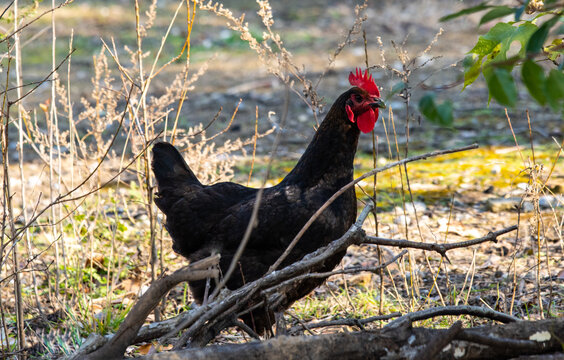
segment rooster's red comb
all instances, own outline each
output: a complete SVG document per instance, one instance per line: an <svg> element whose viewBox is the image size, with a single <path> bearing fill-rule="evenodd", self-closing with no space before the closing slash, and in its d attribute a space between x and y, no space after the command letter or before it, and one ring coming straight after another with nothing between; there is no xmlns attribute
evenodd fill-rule
<svg viewBox="0 0 564 360"><path fill-rule="evenodd" d="M356 74L350 73L349 77L349 81L352 86L356 86L361 88L365 90L371 94L371 95L379 97L380 95L378 88L374 81L372 77L368 72L368 68L362 75L362 71L360 68L356 68Z"/></svg>

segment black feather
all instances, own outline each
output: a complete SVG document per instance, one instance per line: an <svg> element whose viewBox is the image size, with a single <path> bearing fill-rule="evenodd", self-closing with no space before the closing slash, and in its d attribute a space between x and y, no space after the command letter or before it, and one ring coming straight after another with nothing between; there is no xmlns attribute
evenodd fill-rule
<svg viewBox="0 0 564 360"><path fill-rule="evenodd" d="M152 167L154 173L159 187L174 186L183 183L188 182L202 185L201 184L179 152L172 144L165 142L161 142L154 145L152 151L153 156Z"/></svg>

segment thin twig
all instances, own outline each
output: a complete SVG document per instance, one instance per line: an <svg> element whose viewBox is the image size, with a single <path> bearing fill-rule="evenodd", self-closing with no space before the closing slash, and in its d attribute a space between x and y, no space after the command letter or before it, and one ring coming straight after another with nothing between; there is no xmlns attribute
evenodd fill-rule
<svg viewBox="0 0 564 360"><path fill-rule="evenodd" d="M492 319L504 323L508 323L520 321L518 318L487 308L476 306L448 306L442 307L432 308L420 311L409 313L387 324L384 328L392 329L402 325L405 322L413 323L414 321L418 321L440 316L444 316L448 315L452 316L465 315L469 315Z"/></svg>
<svg viewBox="0 0 564 360"><path fill-rule="evenodd" d="M497 242L497 237L506 233L514 231L517 229L517 224L509 227L489 233L486 236L466 241L448 244L442 243L426 243L404 240L397 240L377 237L367 236L365 243L379 245L392 246L402 248L413 248L438 252L438 253L445 257L447 251L458 248L468 247L490 241Z"/></svg>
<svg viewBox="0 0 564 360"><path fill-rule="evenodd" d="M55 11L56 10L68 4L74 0L66 0L57 6L53 8L47 10L42 13L32 20L26 24L20 27L15 31L0 40L0 44L8 40L15 35L15 34L20 32L44 16Z"/></svg>
<svg viewBox="0 0 564 360"><path fill-rule="evenodd" d="M243 237L235 253L227 271L224 275L220 283L215 288L210 297L213 299L227 283L235 269L236 266L251 236L252 231L256 226L256 224L263 194L267 181L270 175L272 164L280 142L282 131L278 131L275 137L266 171L261 188L257 192L250 219L248 223ZM288 88L286 89L285 108L281 121L281 127L283 127L286 121L289 104L288 102L289 96Z"/></svg>
<svg viewBox="0 0 564 360"><path fill-rule="evenodd" d="M260 340L260 336L252 329L246 324L238 320L234 320L232 324L238 327L245 332L250 336L256 339Z"/></svg>
<svg viewBox="0 0 564 360"><path fill-rule="evenodd" d="M75 50L74 48L72 51L68 53L66 57L51 71L44 79L36 83L34 84L36 84L33 88L23 95L17 99L12 101L9 101L8 105L12 105L17 103L26 97L33 92L40 86L44 83L48 81L48 80L66 61L74 52Z"/></svg>
<svg viewBox="0 0 564 360"><path fill-rule="evenodd" d="M3 11L0 15L0 18L1 20L4 15L14 3L15 0L11 0L10 2Z"/></svg>
<svg viewBox="0 0 564 360"><path fill-rule="evenodd" d="M362 319L353 319L349 318L326 321L304 323L293 327L289 329L289 334L294 334L299 332L303 330L309 330L316 328L336 326L354 326L365 325L373 322L378 321L388 320L392 318L401 316L401 312L395 312L390 314L384 315L373 316L368 318Z"/></svg>
<svg viewBox="0 0 564 360"><path fill-rule="evenodd" d="M327 278L334 275L343 274L355 274L364 271L371 272L375 273L388 266L396 261L407 253L407 250L405 250L400 253L385 263L376 267L362 267L360 266L341 269L327 272L317 273L309 273L298 276L278 284L275 286L265 291L265 293L270 293L275 291L281 288L292 284L298 281L311 278Z"/></svg>

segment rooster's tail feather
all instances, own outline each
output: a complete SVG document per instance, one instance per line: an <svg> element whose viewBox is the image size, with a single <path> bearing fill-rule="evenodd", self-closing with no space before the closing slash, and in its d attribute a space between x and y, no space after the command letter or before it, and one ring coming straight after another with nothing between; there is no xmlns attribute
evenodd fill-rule
<svg viewBox="0 0 564 360"><path fill-rule="evenodd" d="M176 187L182 184L188 183L193 184L201 184L179 152L172 144L165 142L161 142L154 145L152 151L153 157L152 164L152 168L158 183L159 190L168 187Z"/></svg>

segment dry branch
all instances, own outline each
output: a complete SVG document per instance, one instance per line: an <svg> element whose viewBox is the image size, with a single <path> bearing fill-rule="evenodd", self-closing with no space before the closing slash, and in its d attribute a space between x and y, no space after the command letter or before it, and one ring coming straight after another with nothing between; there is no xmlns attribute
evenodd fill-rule
<svg viewBox="0 0 564 360"><path fill-rule="evenodd" d="M253 342L245 344L223 345L215 345L200 349L191 349L152 355L139 358L145 360L170 359L174 360L193 359L220 360L243 359L294 359L301 360L305 356L315 360L340 358L351 359L402 359L411 358L429 345L434 339L451 336L454 331L450 329L405 328L391 330L387 329L315 336L307 336L295 337L283 336L262 342ZM449 343L436 354L435 359L490 359L516 357L522 355L547 354L563 350L557 335L564 333L564 318L538 321L522 321L509 324L484 326L460 330ZM483 337L522 343L526 347L496 346L484 344L476 337L470 341L464 340L469 334L479 334Z"/></svg>
<svg viewBox="0 0 564 360"><path fill-rule="evenodd" d="M208 268L217 266L219 262L219 255L215 255L178 270L171 275L162 277L154 282L133 307L121 325L117 333L103 346L94 352L83 357L86 359L110 359L122 356L126 348L131 344L149 313L157 306L161 299L166 293L180 282L200 280L210 277L216 277L219 273L217 269L208 269ZM80 354L77 358L81 358Z"/></svg>
<svg viewBox="0 0 564 360"><path fill-rule="evenodd" d="M320 273L313 272L294 277L279 284L269 289L265 290L265 293L271 293L275 291L282 289L287 286L290 286L296 282L299 281L310 278L327 278L334 275L345 274L355 274L364 271L372 272L375 273L393 263L408 252L405 250L399 254L395 256L391 259L385 263L379 266L375 267L364 267L358 266L326 272Z"/></svg>
<svg viewBox="0 0 564 360"><path fill-rule="evenodd" d="M488 233L486 236L475 239L450 244L426 243L404 240L399 240L376 237L366 236L364 243L377 245L390 246L402 248L411 248L438 252L441 256L446 256L446 252L453 249L465 247L468 247L490 241L497 242L497 237L506 233L514 231L518 228L516 224L509 227Z"/></svg>

